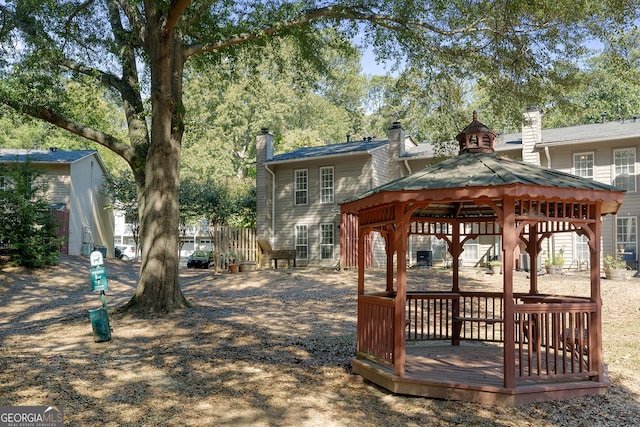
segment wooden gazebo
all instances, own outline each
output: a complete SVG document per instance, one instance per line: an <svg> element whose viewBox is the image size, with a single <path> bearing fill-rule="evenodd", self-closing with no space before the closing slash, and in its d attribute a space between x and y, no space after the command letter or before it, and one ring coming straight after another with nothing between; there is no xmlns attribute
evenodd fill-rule
<svg viewBox="0 0 640 427"><path fill-rule="evenodd" d="M358 223L358 301L357 356L352 362L353 372L395 393L507 405L604 393L609 385L603 367L601 335L600 265L602 216L617 213L625 193L617 188L590 180L501 157L494 152L495 134L479 121L475 112L473 120L457 138L461 148L458 156L377 188L341 205L342 223ZM545 294L539 291L536 264L544 240L555 234L573 232L587 237L590 253L590 297ZM446 241L452 261L452 283L450 291L407 292L407 259L408 239L411 234L433 236ZM502 246L503 292L469 292L460 280L458 263L465 242L483 236L498 236ZM385 291L366 292L365 264L368 236L377 231L385 240L387 262ZM531 261L529 292L513 293L515 256L524 251Z"/></svg>

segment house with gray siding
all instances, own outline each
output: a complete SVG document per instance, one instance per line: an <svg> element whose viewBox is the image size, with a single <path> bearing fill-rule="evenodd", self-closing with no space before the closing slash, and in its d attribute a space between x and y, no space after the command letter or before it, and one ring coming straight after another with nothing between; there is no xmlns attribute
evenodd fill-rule
<svg viewBox="0 0 640 427"><path fill-rule="evenodd" d="M436 161L432 144L414 144L399 123L394 123L386 138L342 143L301 149L275 155L273 149L273 136L266 131L257 138L257 237L269 241L273 249L297 249L298 265L336 266L339 259L340 228L339 203L371 189L420 170ZM517 160L570 173L622 188L627 190L623 206L615 217L606 217L603 223L602 242L603 254L624 254L630 265L636 265L638 250L637 224L640 211L640 195L637 188L638 151L640 147L640 122L636 118L560 128L542 129L543 116L536 108L524 112L521 133L499 134L495 144L497 154ZM583 237L570 233L556 236L546 242L541 258L535 261L539 267L545 258L562 251L566 268L584 269L588 260L588 248ZM465 242L461 265L475 267L485 266L490 259L500 256L501 247L498 239L485 237ZM413 235L409 242L409 265L416 265L419 252L429 251L433 264L449 262L445 241ZM376 254L384 255L383 239L373 241L374 265L378 264ZM529 269L534 263L524 257L518 260L518 268Z"/></svg>
<svg viewBox="0 0 640 427"><path fill-rule="evenodd" d="M268 241L273 249L295 249L297 265L337 266L339 258L339 246L340 202L396 178L406 175L407 171L399 157L415 144L397 122L389 131L387 139L371 139L298 149L290 152L274 155L273 136L265 130L257 139L257 239Z"/></svg>
<svg viewBox="0 0 640 427"><path fill-rule="evenodd" d="M65 214L61 217L67 218L65 251L71 255L88 255L96 247L104 248L108 257L112 257L114 252L114 217L103 188L108 172L98 152L94 150L59 150L55 148L45 149L18 149L0 148L0 163L8 164L27 161L41 172L40 178L46 183L48 189L46 193L47 201L57 210Z"/></svg>

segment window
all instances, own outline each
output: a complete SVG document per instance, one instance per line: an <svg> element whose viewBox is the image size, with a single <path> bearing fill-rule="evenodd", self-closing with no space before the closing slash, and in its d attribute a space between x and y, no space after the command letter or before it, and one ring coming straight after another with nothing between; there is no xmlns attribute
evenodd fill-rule
<svg viewBox="0 0 640 427"><path fill-rule="evenodd" d="M590 252L588 242L588 238L584 235L580 235L576 234L575 241L575 254L574 258L580 262L588 262L590 259Z"/></svg>
<svg viewBox="0 0 640 427"><path fill-rule="evenodd" d="M463 248L464 250L462 254L462 259L466 261L475 261L479 260L480 256L480 248L477 239L471 239L464 243Z"/></svg>
<svg viewBox="0 0 640 427"><path fill-rule="evenodd" d="M295 240L296 254L296 258L305 260L308 259L308 230L307 225L295 225Z"/></svg>
<svg viewBox="0 0 640 427"><path fill-rule="evenodd" d="M614 150L614 168L613 185L631 192L636 192L635 161L635 149L620 149L618 150Z"/></svg>
<svg viewBox="0 0 640 427"><path fill-rule="evenodd" d="M320 183L321 203L334 203L334 167L320 167Z"/></svg>
<svg viewBox="0 0 640 427"><path fill-rule="evenodd" d="M450 258L447 248L447 242L443 239L433 239L432 242L431 249L433 253L433 260L444 261Z"/></svg>
<svg viewBox="0 0 640 427"><path fill-rule="evenodd" d="M636 253L637 239L637 217L626 217L624 218L617 218L616 223L616 239L617 249L619 253L628 252Z"/></svg>
<svg viewBox="0 0 640 427"><path fill-rule="evenodd" d="M591 151L586 153L575 153L573 158L574 168L574 174L581 177L590 179L594 179L594 155Z"/></svg>
<svg viewBox="0 0 640 427"><path fill-rule="evenodd" d="M308 203L308 169L303 169L301 170L295 170L295 205L304 205Z"/></svg>
<svg viewBox="0 0 640 427"><path fill-rule="evenodd" d="M321 252L321 260L332 260L334 257L334 227L333 223L320 224L321 240L320 250Z"/></svg>

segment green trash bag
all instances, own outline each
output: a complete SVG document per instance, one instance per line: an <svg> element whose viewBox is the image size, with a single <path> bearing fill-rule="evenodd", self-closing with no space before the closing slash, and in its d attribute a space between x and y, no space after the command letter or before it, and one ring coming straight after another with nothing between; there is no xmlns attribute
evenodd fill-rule
<svg viewBox="0 0 640 427"><path fill-rule="evenodd" d="M94 337L95 342L101 342L110 340L111 334L108 315L107 310L103 308L99 308L101 309L89 310L89 315L93 331Z"/></svg>

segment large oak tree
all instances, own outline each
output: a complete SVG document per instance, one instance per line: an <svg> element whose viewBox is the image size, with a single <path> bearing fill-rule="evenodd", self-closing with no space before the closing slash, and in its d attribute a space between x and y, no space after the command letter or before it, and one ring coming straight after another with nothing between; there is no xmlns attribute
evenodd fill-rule
<svg viewBox="0 0 640 427"><path fill-rule="evenodd" d="M323 38L323 27L333 27L346 39L357 35L375 48L378 58L431 72L448 72L467 78L482 78L489 93L508 95L512 109L520 111L523 105L568 79L580 57L585 40L635 20L638 7L633 0L583 1L468 1L366 0L337 2L289 1L89 0L16 0L0 6L0 64L2 72L0 102L106 147L127 161L136 182L140 219L142 264L137 288L127 307L142 312L166 312L189 305L179 287L179 165L184 127L183 83L186 60L193 61L194 66L213 67L250 51L259 56L260 46L284 37L295 41L302 62L323 69L322 59L313 53L331 39ZM81 84L101 85L121 100L122 113L126 117L127 139L74 114L64 88L71 79Z"/></svg>

